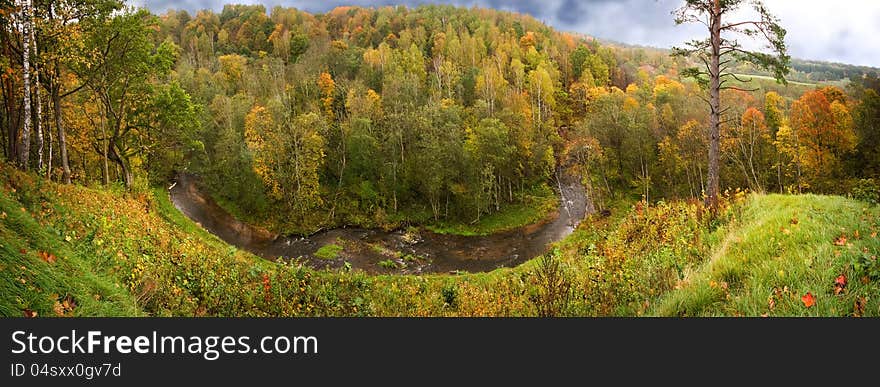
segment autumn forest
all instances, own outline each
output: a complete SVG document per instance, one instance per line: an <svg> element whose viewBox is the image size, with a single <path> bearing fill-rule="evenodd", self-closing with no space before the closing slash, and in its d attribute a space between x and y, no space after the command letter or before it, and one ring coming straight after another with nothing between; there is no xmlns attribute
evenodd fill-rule
<svg viewBox="0 0 880 387"><path fill-rule="evenodd" d="M3 149L0 243L4 250L3 278L22 278L1 286L18 299L0 307L2 315L20 315L22 310L64 315L729 315L880 315L877 229L880 225L880 69L816 63L788 57L784 23L758 7L759 24L707 24L706 40L670 50L635 46L558 31L527 15L487 9L435 5L368 8L341 6L321 15L279 6L227 5L220 10L149 12L116 0L0 1L0 120ZM302 258L273 250L231 249L198 226L229 240L168 195L168 188L184 184L181 176L190 176L218 212L254 228L253 235L310 236L319 243ZM522 264L444 266L432 246L462 243L477 254L495 254L496 239L534 223L556 233L552 219L570 208L568 201L586 213L542 254ZM704 22L727 13L688 1L669 17L671 23ZM713 47L712 28L765 41L770 51L748 52L733 38ZM63 260L98 279L69 289L54 273ZM356 238L331 234L344 227L381 231ZM110 310L88 294L101 294L126 307ZM802 258L819 251L826 254L802 268ZM15 269L44 264L49 272ZM749 1L732 1L729 7L750 7ZM218 258L195 263L194 256Z"/></svg>

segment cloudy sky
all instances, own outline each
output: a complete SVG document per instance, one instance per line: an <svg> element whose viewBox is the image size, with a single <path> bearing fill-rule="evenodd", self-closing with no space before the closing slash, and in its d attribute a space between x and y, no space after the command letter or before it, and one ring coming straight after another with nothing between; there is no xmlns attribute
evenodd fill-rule
<svg viewBox="0 0 880 387"><path fill-rule="evenodd" d="M380 6L401 4L410 6L426 3L440 3L493 8L527 13L561 30L578 32L619 42L666 48L703 34L701 25L675 26L670 12L682 4L682 0L414 0L193 0L134 0L133 4L145 6L156 12L162 12L169 8L193 10L209 8L219 11L224 3L263 3L269 8L275 5L289 6L315 13L322 13L340 5ZM765 0L766 7L782 20L783 26L788 30L787 41L790 55L799 58L856 64L880 67L880 0Z"/></svg>

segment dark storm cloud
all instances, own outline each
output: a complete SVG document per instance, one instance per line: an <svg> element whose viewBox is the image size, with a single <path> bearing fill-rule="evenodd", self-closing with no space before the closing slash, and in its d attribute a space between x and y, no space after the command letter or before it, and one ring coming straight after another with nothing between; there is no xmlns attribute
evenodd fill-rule
<svg viewBox="0 0 880 387"><path fill-rule="evenodd" d="M270 9L276 5L293 7L314 13L323 13L335 7L345 5L372 6L399 5L416 6L428 3L438 3L469 7L474 6L526 13L561 30L572 31L619 42L660 47L669 47L700 36L703 32L698 25L675 26L671 14L683 1L677 0L436 0L200 0L191 1L171 0L134 0L134 4L144 6L156 12L163 12L170 8L194 11L201 9L221 10L224 3L263 3ZM830 2L823 0L764 0L769 10L782 19L782 23L789 31L787 39L791 55L801 58L880 66L880 39L875 39L880 33L880 0L849 0L841 2Z"/></svg>

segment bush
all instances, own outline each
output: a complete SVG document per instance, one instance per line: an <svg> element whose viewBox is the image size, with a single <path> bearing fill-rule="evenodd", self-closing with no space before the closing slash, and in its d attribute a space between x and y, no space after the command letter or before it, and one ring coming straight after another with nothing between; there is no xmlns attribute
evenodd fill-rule
<svg viewBox="0 0 880 387"><path fill-rule="evenodd" d="M555 249L551 254L546 254L539 259L537 268L534 274L538 292L532 298L533 303L537 306L539 317L554 317L559 316L564 312L568 305L572 294L572 286L570 277L559 259L560 251Z"/></svg>
<svg viewBox="0 0 880 387"><path fill-rule="evenodd" d="M878 260L877 254L870 252L866 249L858 254L852 261L852 265L857 275L862 276L866 276L872 280L880 280L880 260Z"/></svg>
<svg viewBox="0 0 880 387"><path fill-rule="evenodd" d="M456 308L458 303L458 290L456 284L446 284L441 290L442 301L444 302L444 307L452 308Z"/></svg>
<svg viewBox="0 0 880 387"><path fill-rule="evenodd" d="M853 198L859 200L875 204L880 203L880 183L872 178L867 179L859 179L852 188L850 193Z"/></svg>

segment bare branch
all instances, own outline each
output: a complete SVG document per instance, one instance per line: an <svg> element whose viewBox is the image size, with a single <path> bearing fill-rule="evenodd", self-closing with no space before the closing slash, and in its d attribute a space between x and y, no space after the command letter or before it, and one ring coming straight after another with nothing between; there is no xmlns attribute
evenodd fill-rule
<svg viewBox="0 0 880 387"><path fill-rule="evenodd" d="M721 87L721 90L735 90L745 92L754 92L760 90L760 88L755 88L747 89L734 86L724 86L726 87Z"/></svg>

